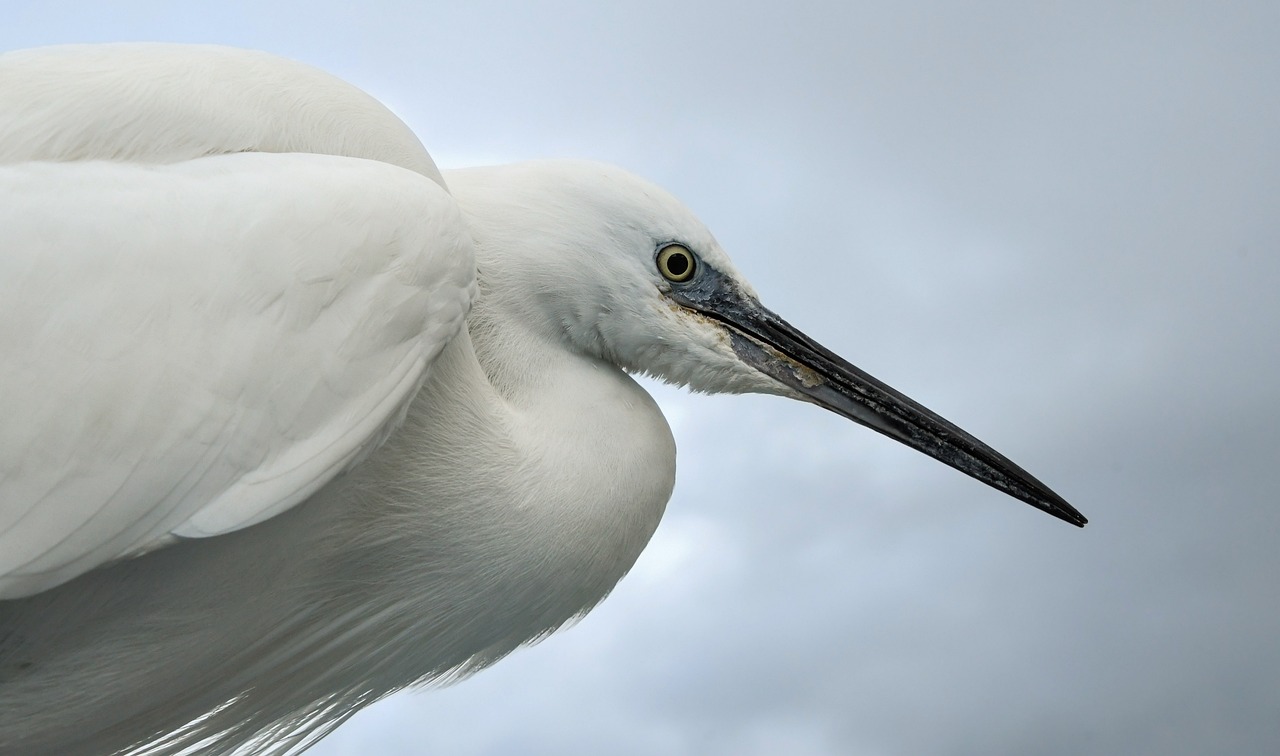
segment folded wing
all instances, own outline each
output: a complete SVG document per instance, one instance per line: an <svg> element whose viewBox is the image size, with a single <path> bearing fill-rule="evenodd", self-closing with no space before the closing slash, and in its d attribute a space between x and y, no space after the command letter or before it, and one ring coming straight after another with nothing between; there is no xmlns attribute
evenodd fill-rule
<svg viewBox="0 0 1280 756"><path fill-rule="evenodd" d="M297 504L383 441L418 390L432 361L462 326L474 288L474 264L468 235L446 190L420 173L373 160L310 154L238 153L155 166L121 162L30 162L0 168L0 599L26 595L54 586L103 563L154 549L178 537L210 536L251 525Z"/></svg>

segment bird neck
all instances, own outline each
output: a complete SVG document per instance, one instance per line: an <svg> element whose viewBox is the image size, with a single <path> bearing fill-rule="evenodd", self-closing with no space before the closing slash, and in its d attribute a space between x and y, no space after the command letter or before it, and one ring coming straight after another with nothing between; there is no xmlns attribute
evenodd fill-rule
<svg viewBox="0 0 1280 756"><path fill-rule="evenodd" d="M385 564L387 586L398 586L388 600L422 602L424 618L450 615L432 631L435 647L463 653L433 662L447 666L504 652L551 631L597 604L633 565L658 524L674 484L675 447L668 425L651 397L623 371L547 340L520 321L476 303L466 329L437 359L402 428L352 476L357 521L339 530L357 534L369 546L349 554L365 573L374 561ZM443 638L459 627L465 636ZM386 510L404 513L387 519Z"/></svg>
<svg viewBox="0 0 1280 756"><path fill-rule="evenodd" d="M629 510L654 520L644 533L645 542L661 514L674 482L675 449L669 426L652 397L619 367L573 348L563 334L547 331L546 324L503 309L506 301L481 295L468 318L468 330L476 364L483 375L464 382L472 390L491 393L483 404L492 413L488 424L508 433L507 443L475 450L483 456L491 448L504 449L521 477L517 483L523 499L529 495L530 481L537 481L544 509L575 520L593 512L620 515Z"/></svg>

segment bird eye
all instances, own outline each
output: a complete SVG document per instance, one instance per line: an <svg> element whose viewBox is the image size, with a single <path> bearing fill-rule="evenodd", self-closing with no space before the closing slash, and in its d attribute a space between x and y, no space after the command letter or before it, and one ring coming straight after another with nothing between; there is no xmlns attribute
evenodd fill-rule
<svg viewBox="0 0 1280 756"><path fill-rule="evenodd" d="M679 244L671 244L661 249L657 256L657 266L660 273L668 280L674 282L683 282L689 280L695 272L695 257L689 249Z"/></svg>

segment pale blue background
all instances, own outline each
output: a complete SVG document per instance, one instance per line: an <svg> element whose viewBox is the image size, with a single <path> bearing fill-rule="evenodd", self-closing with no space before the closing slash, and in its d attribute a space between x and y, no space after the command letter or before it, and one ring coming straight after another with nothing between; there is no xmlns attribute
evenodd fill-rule
<svg viewBox="0 0 1280 756"><path fill-rule="evenodd" d="M1280 338L1280 3L1247 3L733 3L482 3L220 2L216 8L170 2L0 2L0 48L102 40L206 41L267 49L330 69L372 92L401 113L445 167L544 156L586 156L618 163L669 187L705 218L769 305L862 367L975 432L1053 486L1094 520L1080 532L819 409L768 398L706 398L657 389L680 442L680 479L667 517L646 554L609 600L577 626L450 690L399 695L366 711L312 752L316 754L673 754L677 755L1280 754Z"/></svg>

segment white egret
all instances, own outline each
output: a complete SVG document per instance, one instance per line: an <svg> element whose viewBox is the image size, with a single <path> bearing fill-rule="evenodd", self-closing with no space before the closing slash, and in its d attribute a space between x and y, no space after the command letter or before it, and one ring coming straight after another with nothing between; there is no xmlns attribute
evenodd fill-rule
<svg viewBox="0 0 1280 756"><path fill-rule="evenodd" d="M215 47L121 45L47 48L0 57L0 566L0 753L89 754L128 750L170 754L198 743L216 753L249 743L264 753L303 748L364 705L402 687L473 672L591 609L632 565L658 523L673 486L676 449L660 410L627 373L646 373L703 391L773 393L814 403L887 435L1070 523L1085 524L1077 510L994 450L810 340L763 306L704 226L668 193L616 168L587 162L549 161L440 173L410 130L370 96L320 71L263 54Z"/></svg>

